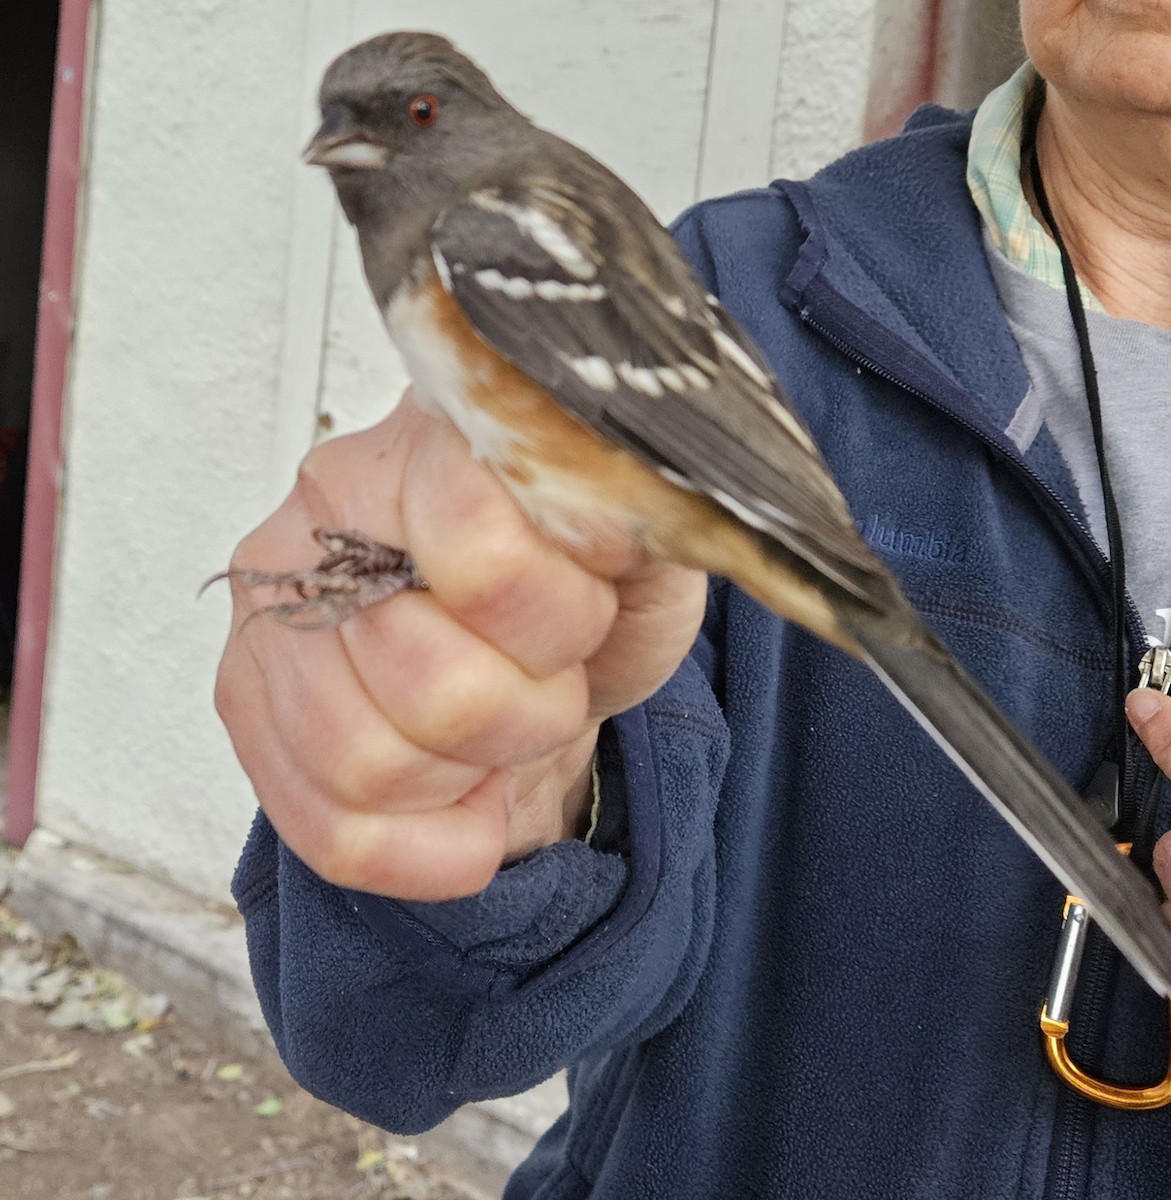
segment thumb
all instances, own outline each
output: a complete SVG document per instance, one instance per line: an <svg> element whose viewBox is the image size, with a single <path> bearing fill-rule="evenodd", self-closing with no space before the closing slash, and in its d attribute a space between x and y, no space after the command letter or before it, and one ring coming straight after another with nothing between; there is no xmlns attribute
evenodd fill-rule
<svg viewBox="0 0 1171 1200"><path fill-rule="evenodd" d="M1131 692L1126 701L1127 716L1132 726L1164 774L1171 777L1171 697L1163 695L1151 688L1141 688Z"/></svg>
<svg viewBox="0 0 1171 1200"><path fill-rule="evenodd" d="M1149 688L1132 691L1127 699L1126 710L1130 723L1164 774L1171 777L1171 698ZM1171 896L1171 833L1164 835L1155 846L1153 864L1165 895ZM1164 904L1164 910L1171 921L1171 900Z"/></svg>

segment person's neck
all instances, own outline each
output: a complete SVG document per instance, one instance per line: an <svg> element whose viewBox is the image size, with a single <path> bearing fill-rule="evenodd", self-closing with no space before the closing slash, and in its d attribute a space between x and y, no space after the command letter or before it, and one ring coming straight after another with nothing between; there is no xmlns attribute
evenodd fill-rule
<svg viewBox="0 0 1171 1200"><path fill-rule="evenodd" d="M1038 123L1036 143L1045 190L1078 275L1110 314L1171 329L1171 118L1121 111L1108 113L1066 99L1050 88ZM1027 195L1036 210L1027 170L1023 172Z"/></svg>

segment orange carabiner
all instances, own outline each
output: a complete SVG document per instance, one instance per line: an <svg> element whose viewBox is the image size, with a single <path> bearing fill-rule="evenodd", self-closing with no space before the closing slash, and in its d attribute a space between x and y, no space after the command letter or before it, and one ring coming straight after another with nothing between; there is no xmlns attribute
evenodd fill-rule
<svg viewBox="0 0 1171 1200"><path fill-rule="evenodd" d="M1070 1026L1070 1014L1076 981L1090 921L1088 910L1080 899L1071 895L1066 897L1061 935L1048 997L1041 1010L1040 1021L1048 1061L1058 1076L1075 1091L1099 1103L1122 1110L1139 1111L1161 1108L1171 1103L1171 1061L1166 1076L1159 1082L1150 1086L1130 1087L1110 1084L1092 1077L1073 1062L1065 1042ZM1132 846L1125 843L1118 846L1121 853L1128 854ZM1169 1037L1171 1037L1171 1008L1169 1008Z"/></svg>

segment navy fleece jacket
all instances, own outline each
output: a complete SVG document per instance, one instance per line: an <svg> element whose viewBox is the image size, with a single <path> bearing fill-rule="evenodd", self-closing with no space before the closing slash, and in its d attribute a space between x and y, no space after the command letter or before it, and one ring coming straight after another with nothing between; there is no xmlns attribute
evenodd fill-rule
<svg viewBox="0 0 1171 1200"><path fill-rule="evenodd" d="M658 695L604 727L600 754L606 822L594 844L560 843L502 870L481 896L430 906L338 891L310 873L259 818L236 877L259 993L279 1048L295 1077L325 1099L395 1131L420 1131L468 1101L518 1090L570 1065L571 1106L509 1183L507 1200L682 1200L756 1196L810 1200L1164 1200L1171 1195L1171 1110L1125 1115L1072 1096L1046 1067L1036 1025L1061 917L1062 889L865 669L715 580L705 628L692 654ZM958 656L1078 788L1086 785L1108 750L1110 676L1104 566L1057 448L1043 430L1023 457L1004 433L1029 384L1002 315L963 178L969 121L928 108L896 139L853 153L805 184L786 183L699 206L681 219L676 234L709 286L757 339L811 426L867 537ZM1081 1062L1108 1077L1138 1084L1160 1077L1166 1060L1166 1008L1100 938L1087 950L1072 1041ZM1159 775L1140 752L1122 821L1149 844Z"/></svg>

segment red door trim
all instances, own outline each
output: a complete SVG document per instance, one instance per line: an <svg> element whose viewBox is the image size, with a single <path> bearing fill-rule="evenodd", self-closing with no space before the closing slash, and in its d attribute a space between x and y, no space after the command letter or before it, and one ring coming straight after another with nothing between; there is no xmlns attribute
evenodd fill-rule
<svg viewBox="0 0 1171 1200"><path fill-rule="evenodd" d="M62 420L73 326L76 226L81 173L87 48L93 0L61 0L49 147L44 240L39 298L35 368L29 437L27 482L15 666L9 738L9 764L4 835L9 844L23 845L36 823L36 788L62 474Z"/></svg>

